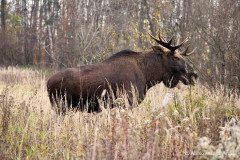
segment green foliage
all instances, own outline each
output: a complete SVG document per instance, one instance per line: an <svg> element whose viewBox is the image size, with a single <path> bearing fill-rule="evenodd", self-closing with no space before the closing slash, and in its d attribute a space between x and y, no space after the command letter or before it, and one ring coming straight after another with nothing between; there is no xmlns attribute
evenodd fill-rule
<svg viewBox="0 0 240 160"><path fill-rule="evenodd" d="M9 14L8 13L6 21L7 23L7 30L11 32L18 32L22 29L21 24L21 23L23 19L21 15Z"/></svg>
<svg viewBox="0 0 240 160"><path fill-rule="evenodd" d="M45 21L45 25L53 25L54 24L54 20L53 19L49 19Z"/></svg>

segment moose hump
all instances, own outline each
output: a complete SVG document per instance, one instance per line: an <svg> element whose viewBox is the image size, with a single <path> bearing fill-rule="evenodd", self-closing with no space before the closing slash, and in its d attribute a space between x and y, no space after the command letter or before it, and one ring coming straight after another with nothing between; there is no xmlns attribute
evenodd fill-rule
<svg viewBox="0 0 240 160"><path fill-rule="evenodd" d="M119 57L123 57L134 56L138 54L139 53L131 50L123 50L119 52L118 52L107 59L105 61L118 59Z"/></svg>

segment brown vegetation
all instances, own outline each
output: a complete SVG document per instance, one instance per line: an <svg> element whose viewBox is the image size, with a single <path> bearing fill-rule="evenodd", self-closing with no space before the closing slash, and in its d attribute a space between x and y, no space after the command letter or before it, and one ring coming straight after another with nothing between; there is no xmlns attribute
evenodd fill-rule
<svg viewBox="0 0 240 160"><path fill-rule="evenodd" d="M175 158L182 159L217 158L221 156L223 159L235 157L235 159L239 159L238 148L239 127L240 103L239 98L235 97L233 92L230 97L224 95L221 86L217 87L217 91L212 91L200 85L190 87L184 86L178 94L176 103L170 103L168 107L163 110L162 105L162 101L165 95L170 90L160 84L150 89L147 93L146 99L139 105L137 103L132 109L128 109L124 99L124 95L114 100L118 107L111 110L107 109L97 114L90 114L86 112L70 112L64 117L57 115L51 108L47 93L45 76L42 72L25 69L12 68L6 69L0 68L0 92L1 96L0 111L0 159L98 159L171 159ZM234 122L231 118L235 118ZM231 123L227 122L231 119Z"/></svg>

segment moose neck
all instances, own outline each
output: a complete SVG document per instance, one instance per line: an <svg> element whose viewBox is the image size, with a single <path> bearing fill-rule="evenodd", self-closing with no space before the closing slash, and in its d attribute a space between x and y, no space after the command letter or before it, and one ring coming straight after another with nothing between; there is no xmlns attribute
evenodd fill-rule
<svg viewBox="0 0 240 160"><path fill-rule="evenodd" d="M143 56L140 64L143 72L145 76L146 80L146 84L148 88L149 88L162 81L164 76L167 74L167 70L166 66L168 66L163 62L167 61L165 56L161 55L155 55L157 54L151 51L149 52L143 53Z"/></svg>

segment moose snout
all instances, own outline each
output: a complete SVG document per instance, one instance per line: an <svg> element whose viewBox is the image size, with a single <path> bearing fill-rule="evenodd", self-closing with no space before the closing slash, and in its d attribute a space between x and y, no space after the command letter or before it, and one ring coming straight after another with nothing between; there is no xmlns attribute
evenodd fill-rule
<svg viewBox="0 0 240 160"><path fill-rule="evenodd" d="M196 84L196 82L198 78L197 74L196 73L196 72L192 73L190 75L190 84L192 85Z"/></svg>

